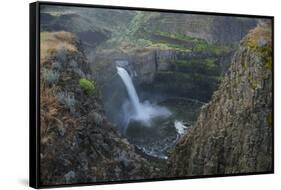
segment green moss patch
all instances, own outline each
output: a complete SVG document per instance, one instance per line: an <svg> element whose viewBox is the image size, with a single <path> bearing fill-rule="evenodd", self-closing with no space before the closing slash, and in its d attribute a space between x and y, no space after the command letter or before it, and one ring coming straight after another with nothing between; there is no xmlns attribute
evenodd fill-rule
<svg viewBox="0 0 281 190"><path fill-rule="evenodd" d="M271 41L272 34L271 27L268 25L264 26L260 26L251 31L245 38L242 43L243 46L247 48L249 48L255 52L260 56L265 68L269 70L272 70L272 45L272 39Z"/></svg>
<svg viewBox="0 0 281 190"><path fill-rule="evenodd" d="M79 82L79 84L82 89L87 95L91 96L95 94L96 92L96 87L94 82L83 78L84 79L80 79Z"/></svg>
<svg viewBox="0 0 281 190"><path fill-rule="evenodd" d="M159 35L157 36L162 37L161 43L164 43L171 44L171 40L174 40L175 43L180 44L182 50L183 49L187 49L187 48L194 52L208 52L212 54L219 55L223 53L231 51L234 48L233 45L224 45L212 43L208 43L206 40L199 38L192 37L184 34L178 33L173 33L158 31L153 31L155 32L151 32L155 35ZM166 38L166 42L165 40Z"/></svg>
<svg viewBox="0 0 281 190"><path fill-rule="evenodd" d="M209 58L201 58L186 60L176 60L175 63L177 67L177 70L180 72L194 73L195 72L200 74L211 75L219 75L220 69L219 70L217 59L213 57Z"/></svg>
<svg viewBox="0 0 281 190"><path fill-rule="evenodd" d="M158 72L156 76L156 80L160 81L164 83L173 83L171 84L177 83L185 85L187 83L185 82L196 81L207 81L211 80L213 81L217 81L221 80L221 77L219 76L207 76L202 74L196 73L189 73L171 72Z"/></svg>

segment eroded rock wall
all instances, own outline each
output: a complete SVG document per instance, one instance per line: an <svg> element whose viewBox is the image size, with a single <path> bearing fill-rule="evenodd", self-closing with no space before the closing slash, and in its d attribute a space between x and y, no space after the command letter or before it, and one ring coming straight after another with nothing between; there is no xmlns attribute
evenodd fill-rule
<svg viewBox="0 0 281 190"><path fill-rule="evenodd" d="M204 175L245 173L254 172L267 172L273 170L272 155L273 150L272 139L272 105L272 58L271 25L268 23L259 26L250 32L244 39L241 44L232 61L230 68L219 87L212 97L211 101L203 107L196 123L177 144L175 149L171 155L169 169L172 176L181 176Z"/></svg>
<svg viewBox="0 0 281 190"><path fill-rule="evenodd" d="M104 106L101 100L99 87L91 70L88 62L79 43L72 33L64 32L48 32L46 33L41 33L42 56L41 63L41 79L40 83L41 97L40 95L41 104L40 146L41 184L46 185L85 183L107 181L111 181L140 179L156 177L155 167L151 165L148 161L137 153L134 146L121 136L117 129L113 127L106 117L104 110ZM93 93L88 93L80 82L81 79L93 82Z"/></svg>

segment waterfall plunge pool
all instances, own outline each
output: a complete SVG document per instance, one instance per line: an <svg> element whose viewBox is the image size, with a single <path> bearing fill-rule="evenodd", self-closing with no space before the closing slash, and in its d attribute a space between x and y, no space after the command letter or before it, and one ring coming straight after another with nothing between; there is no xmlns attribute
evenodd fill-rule
<svg viewBox="0 0 281 190"><path fill-rule="evenodd" d="M185 134L188 129L193 123L202 104L181 98L171 98L153 105L147 100L143 102L140 101L132 80L125 68L117 66L117 72L125 86L129 97L129 102L124 102L123 107L124 113L127 113L124 116L127 121L126 126L123 130L123 133L127 139L146 155L159 159L168 159L169 149L173 148L180 136Z"/></svg>

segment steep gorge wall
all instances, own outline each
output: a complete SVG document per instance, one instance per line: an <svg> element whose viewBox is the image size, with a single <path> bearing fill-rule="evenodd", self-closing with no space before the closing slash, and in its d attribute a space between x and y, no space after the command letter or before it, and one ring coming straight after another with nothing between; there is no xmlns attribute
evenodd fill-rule
<svg viewBox="0 0 281 190"><path fill-rule="evenodd" d="M241 44L232 61L230 68L219 87L212 97L211 101L203 107L196 123L178 143L170 158L169 172L174 176L210 175L215 174L229 174L255 172L267 172L273 170L272 155L273 150L272 139L272 125L273 121L272 104L272 59L271 24L263 24L251 31L244 39Z"/></svg>
<svg viewBox="0 0 281 190"><path fill-rule="evenodd" d="M40 88L41 92L40 97L41 104L40 105L41 122L40 129L40 163L41 167L40 182L44 185L46 185L99 182L104 181L132 180L157 177L159 173L155 171L156 168L146 159L137 153L135 147L126 140L121 135L106 118L102 101L99 92L99 87L95 82L94 76L91 72L89 63L86 59L80 44L74 36L74 35L68 32L41 32L41 75ZM90 94L85 91L85 86L81 85L80 80L82 79L94 84L91 89L95 92Z"/></svg>
<svg viewBox="0 0 281 190"><path fill-rule="evenodd" d="M213 15L183 14L167 13L162 13L157 16L152 17L144 23L138 34L142 37L142 32L148 32L156 33L160 31L165 32L177 34L182 34L193 37L200 38L212 43L220 43L229 44L236 43L240 40L246 35L248 31L256 26L258 19L237 17L234 17L228 16L229 17Z"/></svg>

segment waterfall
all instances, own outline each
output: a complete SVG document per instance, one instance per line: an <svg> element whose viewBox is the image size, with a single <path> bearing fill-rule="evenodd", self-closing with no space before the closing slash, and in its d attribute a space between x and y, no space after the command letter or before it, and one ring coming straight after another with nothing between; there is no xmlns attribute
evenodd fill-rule
<svg viewBox="0 0 281 190"><path fill-rule="evenodd" d="M132 103L135 111L137 115L140 115L141 113L141 106L138 95L137 94L131 78L128 73L125 69L121 67L117 67L117 72L118 74L121 78L126 87L130 100Z"/></svg>
<svg viewBox="0 0 281 190"><path fill-rule="evenodd" d="M171 115L170 111L166 108L151 104L147 101L143 103L141 103L138 96L134 86L131 78L127 71L123 68L117 66L117 72L124 84L128 93L130 101L134 109L135 113L129 114L129 116L128 120L132 119L135 120L139 121L148 126L150 125L150 121L152 118L159 117L166 117L170 115Z"/></svg>

